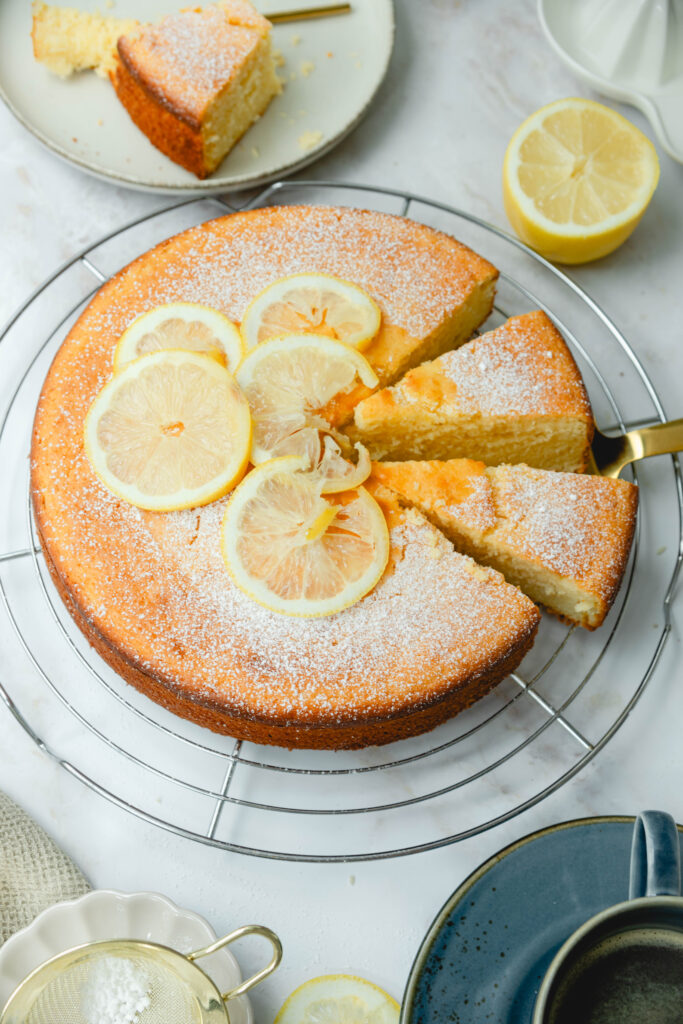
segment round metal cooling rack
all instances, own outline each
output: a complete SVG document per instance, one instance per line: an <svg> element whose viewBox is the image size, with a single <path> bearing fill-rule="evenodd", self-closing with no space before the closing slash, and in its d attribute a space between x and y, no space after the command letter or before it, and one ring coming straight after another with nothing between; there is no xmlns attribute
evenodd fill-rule
<svg viewBox="0 0 683 1024"><path fill-rule="evenodd" d="M628 716L650 678L670 630L670 605L683 555L683 488L677 459L663 458L642 464L637 472L641 498L638 527L626 578L607 622L596 634L576 629L544 615L536 644L519 669L479 703L426 736L356 752L286 751L223 738L172 716L127 686L93 653L63 607L50 580L27 501L27 457L33 411L49 361L93 291L131 259L168 235L237 207L214 197L183 202L143 217L92 245L55 272L20 309L0 337L0 458L7 486L0 498L0 598L7 616L0 623L4 660L0 697L31 738L69 773L120 807L177 834L231 851L283 860L328 862L379 859L431 849L475 835L515 816L558 789L598 753ZM666 419L651 383L628 344L609 318L573 281L504 232L468 214L412 194L349 184L279 181L242 208L297 202L358 205L412 217L460 238L502 269L496 306L486 329L517 313L541 307L555 320L581 366L601 430L622 429Z"/></svg>

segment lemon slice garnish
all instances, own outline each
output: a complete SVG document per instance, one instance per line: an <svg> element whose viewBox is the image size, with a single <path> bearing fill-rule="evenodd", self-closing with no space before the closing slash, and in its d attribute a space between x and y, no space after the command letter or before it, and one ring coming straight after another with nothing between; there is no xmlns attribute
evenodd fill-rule
<svg viewBox="0 0 683 1024"><path fill-rule="evenodd" d="M181 350L165 350L145 356L128 364L105 385L94 400L85 421L85 450L94 471L112 492L136 506L149 510L168 511L204 505L224 495L242 476L247 466L251 442L251 421L247 402L229 372L211 357Z"/></svg>
<svg viewBox="0 0 683 1024"><path fill-rule="evenodd" d="M184 349L212 356L233 372L244 355L242 339L238 328L225 316L215 309L194 303L178 302L157 307L144 313L131 323L119 340L114 355L114 368L117 373L130 361L153 352L166 349Z"/></svg>
<svg viewBox="0 0 683 1024"><path fill-rule="evenodd" d="M275 1020L275 1024L398 1024L400 1008L397 1002L383 990L362 978L346 975L329 975L312 979L299 987L290 995L281 1008Z"/></svg>
<svg viewBox="0 0 683 1024"><path fill-rule="evenodd" d="M222 528L222 550L227 567L237 585L248 595L271 610L293 616L314 617L332 615L357 602L375 586L385 569L389 555L389 536L385 517L375 499L363 488L348 491L342 496L323 496L320 491L320 481L306 470L307 460L294 455L263 463L252 470L235 490L227 505Z"/></svg>
<svg viewBox="0 0 683 1024"><path fill-rule="evenodd" d="M370 460L366 450L357 444L358 459L355 464L349 460L352 449L343 436L335 434L321 412L336 396L352 390L360 381L369 387L376 387L378 380L369 363L357 350L329 338L306 335L295 335L264 342L250 352L239 367L236 378L250 405L254 427L251 460L255 464L283 455L298 455L307 458L309 468L316 469L323 481L323 492L328 493L359 486L370 473Z"/></svg>
<svg viewBox="0 0 683 1024"><path fill-rule="evenodd" d="M640 220L655 190L659 176L659 163L654 147L644 134L622 116L604 105L585 99L570 98L549 104L530 116L515 132L506 151L503 170L503 186L505 209L512 226L521 239L548 259L564 263L582 263L602 257L617 248L632 232Z"/></svg>
<svg viewBox="0 0 683 1024"><path fill-rule="evenodd" d="M243 317L240 329L248 350L269 339L286 335L311 333L340 341L357 348L364 348L379 330L381 315L380 309L371 297L354 284L325 274L297 274L274 282L264 289L249 305Z"/></svg>

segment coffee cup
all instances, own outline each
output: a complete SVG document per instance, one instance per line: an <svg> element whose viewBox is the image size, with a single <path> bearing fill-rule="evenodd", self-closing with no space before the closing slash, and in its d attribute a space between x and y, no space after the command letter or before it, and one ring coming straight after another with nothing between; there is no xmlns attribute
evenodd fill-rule
<svg viewBox="0 0 683 1024"><path fill-rule="evenodd" d="M631 851L629 899L600 912L575 931L556 953L544 977L535 1003L532 1024L675 1024L683 1024L683 899L681 895L680 847L678 830L672 816L659 811L645 811L636 818Z"/></svg>

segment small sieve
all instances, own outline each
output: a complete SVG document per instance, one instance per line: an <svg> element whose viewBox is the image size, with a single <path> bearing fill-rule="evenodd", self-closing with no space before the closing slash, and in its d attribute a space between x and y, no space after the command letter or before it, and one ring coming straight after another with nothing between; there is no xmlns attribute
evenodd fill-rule
<svg viewBox="0 0 683 1024"><path fill-rule="evenodd" d="M126 977L135 977L141 999L129 999L130 1008L119 1009L115 1019L137 1024L230 1024L227 1002L251 989L276 969L282 957L282 947L278 938L268 927L249 925L237 929L214 943L185 955L164 945L138 940L112 940L93 942L70 949L45 962L28 975L12 994L0 1016L1 1024L99 1024L98 1005L101 1001L104 975L114 967ZM271 943L274 952L269 963L252 977L223 994L196 961L247 935L260 935Z"/></svg>

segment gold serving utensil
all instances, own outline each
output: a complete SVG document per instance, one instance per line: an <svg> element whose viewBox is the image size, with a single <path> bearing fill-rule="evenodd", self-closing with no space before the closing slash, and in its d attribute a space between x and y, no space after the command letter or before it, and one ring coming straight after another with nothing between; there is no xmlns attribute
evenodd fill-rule
<svg viewBox="0 0 683 1024"><path fill-rule="evenodd" d="M293 21L308 20L322 17L346 14L351 12L351 3L337 3L299 9L295 9L263 15L272 23L279 23Z"/></svg>
<svg viewBox="0 0 683 1024"><path fill-rule="evenodd" d="M623 435L609 436L595 430L589 462L589 472L613 478L618 478L623 468L630 463L651 456L665 454L672 454L683 451L683 418L629 431Z"/></svg>

